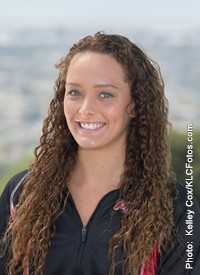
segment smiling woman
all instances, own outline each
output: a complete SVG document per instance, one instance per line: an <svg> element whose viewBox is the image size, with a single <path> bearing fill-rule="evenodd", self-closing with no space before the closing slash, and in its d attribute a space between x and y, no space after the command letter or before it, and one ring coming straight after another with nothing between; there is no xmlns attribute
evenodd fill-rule
<svg viewBox="0 0 200 275"><path fill-rule="evenodd" d="M154 62L135 44L127 38L119 35L98 33L93 36L88 36L82 39L70 49L69 53L57 65L59 75L55 83L55 93L50 105L48 116L44 121L43 130L39 145L35 150L35 160L28 170L15 175L8 183L0 200L0 217L1 253L0 269L3 275L30 274L58 275L167 275L171 274L182 275L198 275L200 267L200 237L197 232L200 225L200 212L195 197L189 210L194 213L192 222L193 230L191 235L186 234L186 221L189 213L185 203L187 199L186 189L176 182L170 163L168 107L164 92L164 85L158 65ZM192 262L189 269L186 263L188 259L188 244L192 244Z"/></svg>
<svg viewBox="0 0 200 275"><path fill-rule="evenodd" d="M64 109L65 115L69 129L76 141L82 149L87 149L91 148L96 149L100 148L106 150L105 155L109 154L110 150L115 151L117 155L119 151L119 146L123 146L120 151L124 151L126 138L127 126L130 120L131 116L127 109L128 106L131 102L130 86L128 82L124 80L125 78L123 70L120 64L112 57L108 55L90 52L76 54L70 64L66 79L66 91L64 101Z"/></svg>

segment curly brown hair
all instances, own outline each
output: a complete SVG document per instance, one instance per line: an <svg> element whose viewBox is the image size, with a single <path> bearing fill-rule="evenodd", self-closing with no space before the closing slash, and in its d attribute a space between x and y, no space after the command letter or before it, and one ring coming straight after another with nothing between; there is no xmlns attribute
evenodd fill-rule
<svg viewBox="0 0 200 275"><path fill-rule="evenodd" d="M12 242L10 254L9 273L11 275L21 272L27 257L24 253L25 247L28 252L29 263L33 268L35 274L43 274L44 265L47 252L51 242L51 238L54 233L54 222L63 209L63 191L74 167L76 160L78 146L70 132L64 114L63 107L67 70L72 59L77 53L89 51L110 55L122 66L131 89L131 97L134 104L134 115L128 127L125 163L120 186L120 198L129 203L129 211L123 215L121 228L110 241L109 252L111 256L111 264L110 275L114 275L115 265L115 252L119 247L123 247L126 257L124 268L124 274L138 274L143 262L147 262L156 246L160 249L170 237L174 225L173 220L173 193L175 189L175 182L170 163L168 108L168 103L164 94L164 85L159 66L147 56L145 52L127 38L119 35L98 33L93 36L88 36L82 39L72 47L66 57L62 58L56 66L60 71L54 87L55 94L50 104L49 113L43 124L43 133L40 139L40 144L35 150L35 159L30 168L30 172L16 208L16 217L14 222L11 220L4 238L8 243ZM18 229L16 235L16 223Z"/></svg>

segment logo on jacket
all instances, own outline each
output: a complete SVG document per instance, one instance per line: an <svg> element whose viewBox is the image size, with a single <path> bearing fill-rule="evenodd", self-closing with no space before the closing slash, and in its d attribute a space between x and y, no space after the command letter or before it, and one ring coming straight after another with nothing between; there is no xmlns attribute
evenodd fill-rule
<svg viewBox="0 0 200 275"><path fill-rule="evenodd" d="M127 213L128 211L128 207L127 203L126 203L122 200L120 200L116 202L113 208L114 210L119 211L117 210L122 210L122 212Z"/></svg>

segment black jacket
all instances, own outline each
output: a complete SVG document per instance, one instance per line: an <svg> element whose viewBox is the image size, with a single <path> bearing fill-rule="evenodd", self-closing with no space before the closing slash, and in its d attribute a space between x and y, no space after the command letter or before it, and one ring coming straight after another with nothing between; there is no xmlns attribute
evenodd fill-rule
<svg viewBox="0 0 200 275"><path fill-rule="evenodd" d="M44 275L106 275L109 273L110 263L108 255L108 247L109 241L116 232L120 229L121 221L121 211L112 210L118 198L118 190L113 190L103 197L90 219L86 228L83 227L81 220L71 196L68 199L65 207L62 213L55 222L56 232L52 239L49 251L46 258ZM174 220L178 230L178 235L181 236L182 242L175 235L167 250L158 259L158 269L156 275L200 275L200 210L194 197L193 201L194 205L188 209L195 213L191 221L186 204L187 196L187 190L178 183L177 187L179 190L179 199L176 201L174 209ZM14 189L26 172L21 172L12 178L6 186L2 194L0 201L0 235L3 235L7 224L7 220L10 214L10 202L11 194ZM0 262L0 275L7 275L3 258ZM116 266L116 275L122 275L122 264ZM17 202L22 186L20 186L14 196L14 203ZM116 261L123 259L123 252L119 250L116 257ZM188 224L193 225L193 231L186 232ZM190 264L192 269L186 268L186 262L189 257Z"/></svg>

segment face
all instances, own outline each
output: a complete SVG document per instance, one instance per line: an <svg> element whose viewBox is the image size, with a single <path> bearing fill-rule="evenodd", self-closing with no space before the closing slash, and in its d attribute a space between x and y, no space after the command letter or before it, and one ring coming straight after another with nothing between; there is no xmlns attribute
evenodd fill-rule
<svg viewBox="0 0 200 275"><path fill-rule="evenodd" d="M125 75L121 66L114 58L108 55L91 52L87 52L83 53L79 53L74 56L69 66L66 81L66 91L64 99L64 112L69 129L80 148L87 149L102 149L108 148L111 146L120 146L125 145L127 128L130 119L131 97L129 84L125 80Z"/></svg>

